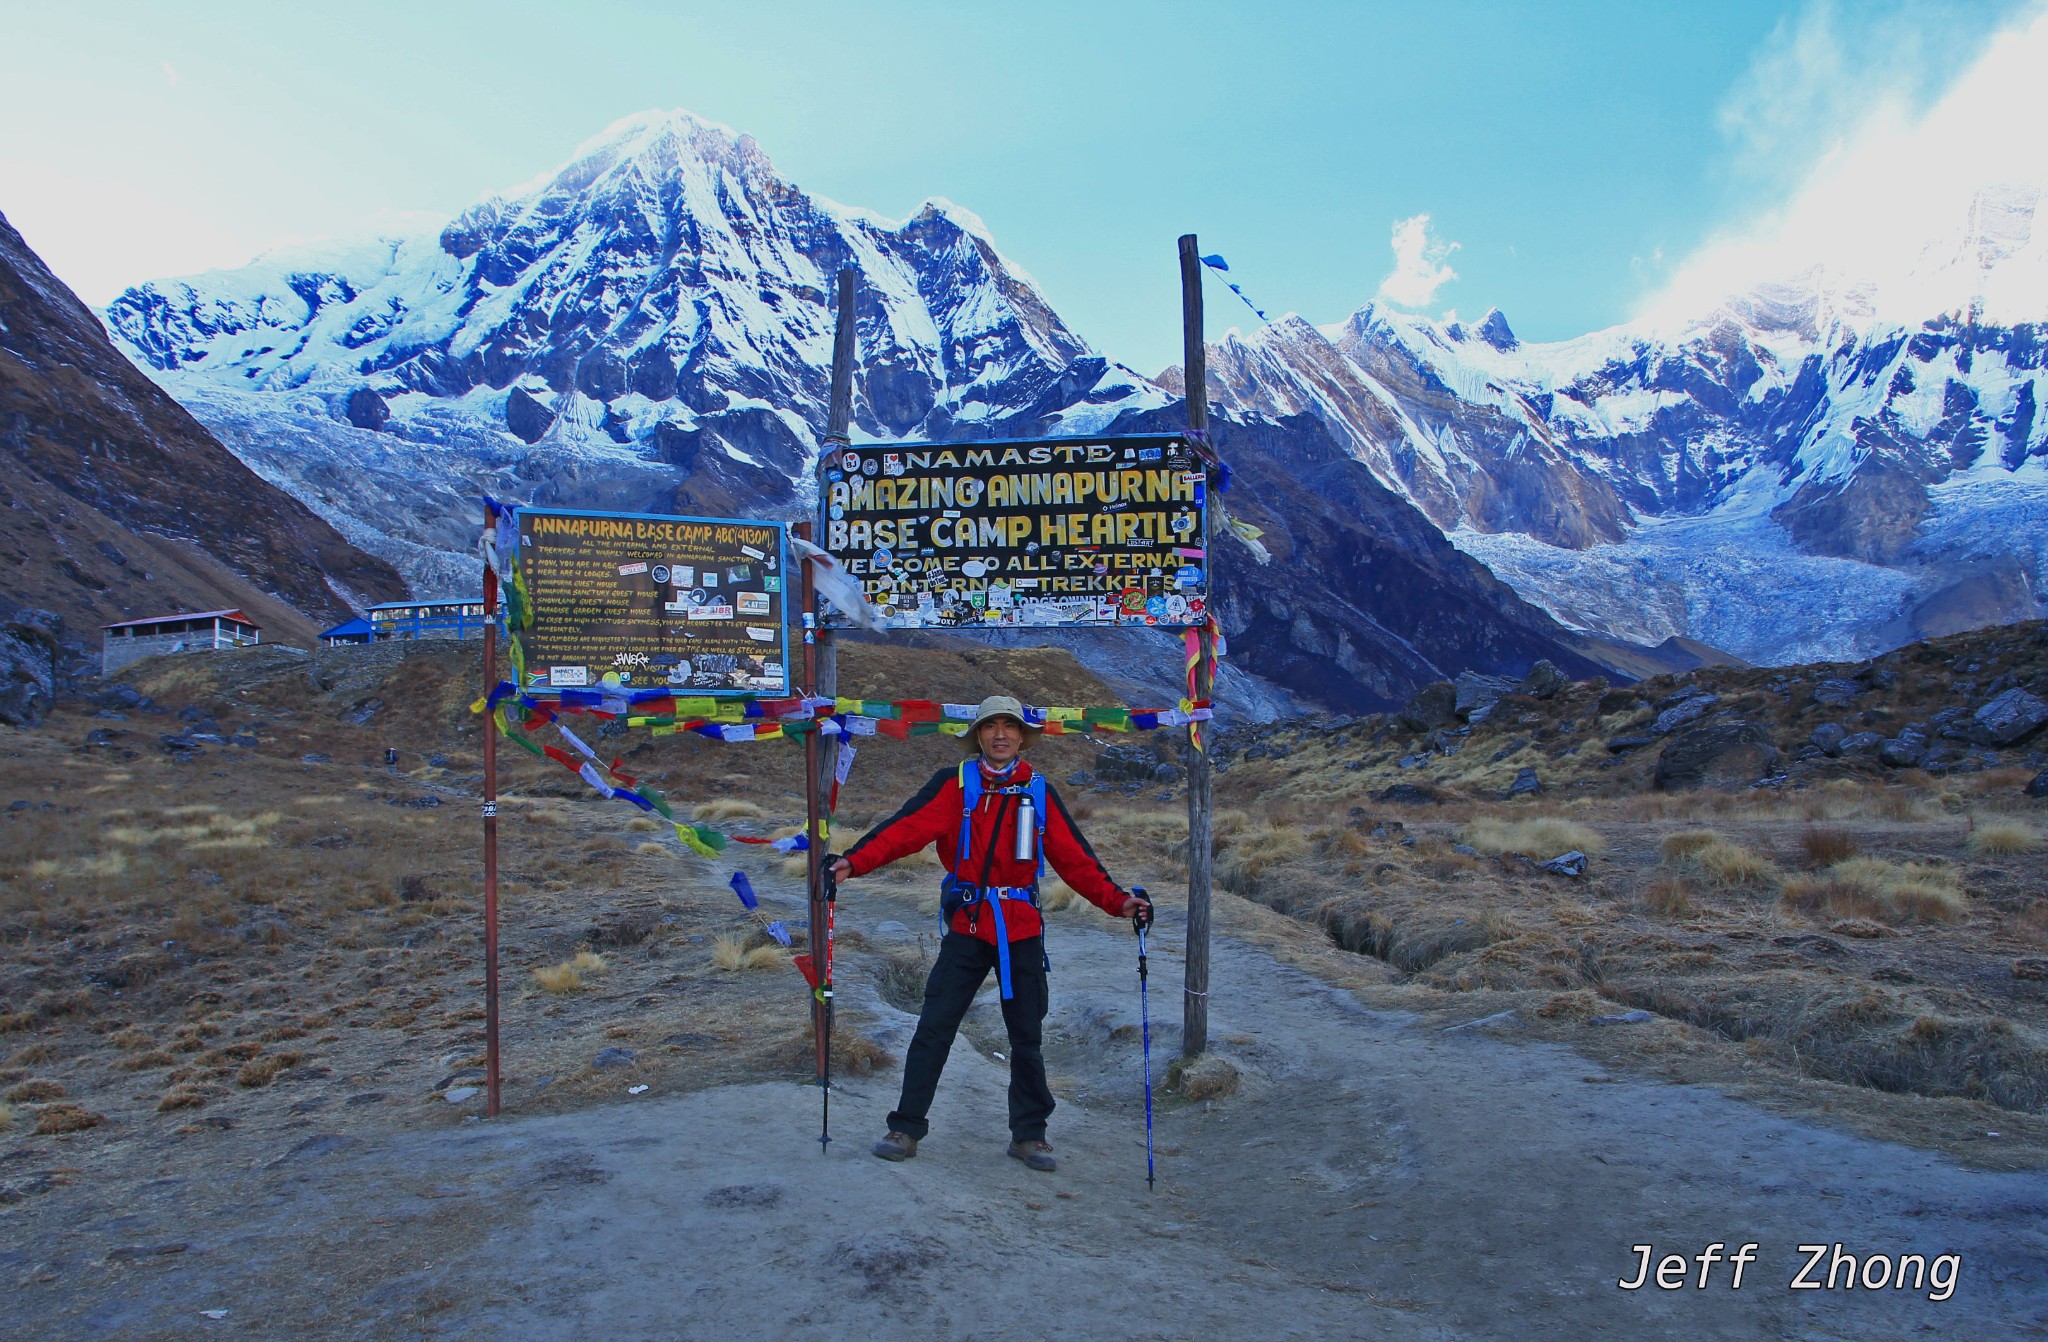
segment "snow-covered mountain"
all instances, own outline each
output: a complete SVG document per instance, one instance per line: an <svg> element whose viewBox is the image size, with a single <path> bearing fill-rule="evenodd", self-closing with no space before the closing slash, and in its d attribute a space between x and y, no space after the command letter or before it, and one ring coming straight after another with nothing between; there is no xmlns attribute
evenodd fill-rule
<svg viewBox="0 0 2048 1342"><path fill-rule="evenodd" d="M968 212L936 199L899 224L807 195L780 177L752 139L682 113L648 113L613 125L537 189L480 203L437 232L272 254L243 269L141 285L111 303L105 319L124 347L273 478L305 496L354 539L399 565L422 591L469 582L463 542L445 526L447 498L409 507L418 484L468 497L492 478L519 497L713 506L788 499L823 421L832 343L831 278L849 264L862 273L857 423L874 437L961 435L1046 410L1056 427L1085 433L1125 409L1164 404L1166 394L1087 350ZM678 467L692 479L683 498L670 497Z"/></svg>
<svg viewBox="0 0 2048 1342"><path fill-rule="evenodd" d="M1552 345L1522 344L1497 309L1475 324L1436 321L1369 304L1338 325L1318 328L1291 316L1246 338L1231 334L1210 357L1217 399L1243 418L1312 416L1379 480L1415 503L1457 544L1567 625L1643 644L1682 634L1763 663L1861 656L1918 637L2041 614L2048 591L2048 388L2044 324L1988 325L1986 304L2008 314L2039 287L2044 249L2032 226L2037 195L2008 188L1973 198L1964 229L1923 250L1923 266L1876 300L1871 286L1824 267L1732 297L1692 321L1639 323ZM1916 296L1953 305L1904 325L1883 315Z"/></svg>
<svg viewBox="0 0 2048 1342"><path fill-rule="evenodd" d="M1176 394L1087 348L969 212L935 199L900 223L817 199L780 177L752 139L683 113L651 113L616 124L535 188L479 204L436 232L270 255L243 269L146 284L122 294L104 314L121 345L264 477L306 502L355 543L397 565L419 595L473 591L478 492L561 506L761 516L802 514L828 392L834 275L848 265L860 272L854 436L876 439L1038 437L1105 431L1171 431L1185 423ZM1556 623L1515 596L1349 457L1321 425L1302 417L1239 435L1219 425L1242 469L1236 507L1269 532L1264 569L1233 585L1229 565L1253 566L1252 550L1225 544L1222 612L1242 665L1327 701L1365 708L1401 702L1417 685L1467 668L1518 673L1545 656L1581 674L1597 670ZM1178 663L1140 651L1110 673Z"/></svg>

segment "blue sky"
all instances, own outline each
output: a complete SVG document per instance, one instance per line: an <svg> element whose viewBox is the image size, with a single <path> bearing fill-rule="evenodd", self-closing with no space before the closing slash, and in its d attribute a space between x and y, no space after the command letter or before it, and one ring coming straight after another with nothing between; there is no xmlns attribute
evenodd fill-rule
<svg viewBox="0 0 2048 1342"><path fill-rule="evenodd" d="M1656 3L1028 3L413 3L28 6L0 7L0 210L88 301L103 302L130 281L236 263L278 242L359 231L396 210L452 214L486 192L530 180L617 117L648 107L684 107L754 135L787 178L809 191L901 218L932 194L973 209L1084 338L1147 373L1179 358L1173 238L1193 229L1266 310L1334 322L1377 294L1422 311L1476 316L1498 304L1525 338L1561 339L1630 318L1707 245L1784 206L1821 162L1877 114L1910 115L1950 89L1999 31L2039 12L2034 0ZM1257 321L1212 287L1209 332Z"/></svg>

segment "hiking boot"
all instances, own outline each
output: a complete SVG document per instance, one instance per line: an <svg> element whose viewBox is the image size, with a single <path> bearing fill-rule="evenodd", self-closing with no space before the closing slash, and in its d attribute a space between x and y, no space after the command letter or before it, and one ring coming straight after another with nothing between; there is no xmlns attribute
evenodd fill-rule
<svg viewBox="0 0 2048 1342"><path fill-rule="evenodd" d="M873 1155L888 1161L899 1162L915 1157L917 1151L918 1139L897 1131L891 1130L873 1146Z"/></svg>
<svg viewBox="0 0 2048 1342"><path fill-rule="evenodd" d="M1028 1168L1044 1172L1053 1172L1058 1167L1049 1142L1040 1140L1012 1141L1007 1150L1008 1155L1025 1163Z"/></svg>

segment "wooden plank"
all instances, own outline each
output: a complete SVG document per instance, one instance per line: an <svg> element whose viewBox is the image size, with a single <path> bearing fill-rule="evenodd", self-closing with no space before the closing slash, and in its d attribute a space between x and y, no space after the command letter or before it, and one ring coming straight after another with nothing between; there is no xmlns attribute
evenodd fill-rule
<svg viewBox="0 0 2048 1342"><path fill-rule="evenodd" d="M1196 728L1189 726L1188 774L1189 860L1187 934L1184 976L1183 1057L1196 1057L1205 1051L1207 1042L1211 922L1212 840L1212 776L1207 752L1193 748ZM1185 402L1190 430L1206 433L1208 422L1201 266L1195 234L1178 239L1183 312ZM1213 689L1214 639L1205 626L1198 635L1198 653L1193 690L1195 699L1209 698ZM1209 610L1215 611L1218 597L1216 567L1209 563Z"/></svg>

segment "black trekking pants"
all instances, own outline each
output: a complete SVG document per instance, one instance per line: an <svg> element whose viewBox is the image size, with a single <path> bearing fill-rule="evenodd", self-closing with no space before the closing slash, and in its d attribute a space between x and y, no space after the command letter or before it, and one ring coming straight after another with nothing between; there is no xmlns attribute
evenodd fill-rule
<svg viewBox="0 0 2048 1342"><path fill-rule="evenodd" d="M997 947L977 938L949 930L942 939L937 958L928 979L918 1024L906 1058L902 1095L897 1110L887 1117L888 1129L922 1140L928 1133L927 1115L959 1025L988 974L997 966ZM1010 1044L1009 1122L1013 1141L1042 1140L1056 1103L1047 1083L1042 1051L1042 1024L1048 1009L1048 987L1042 936L1010 943L1013 997L1001 1004Z"/></svg>

